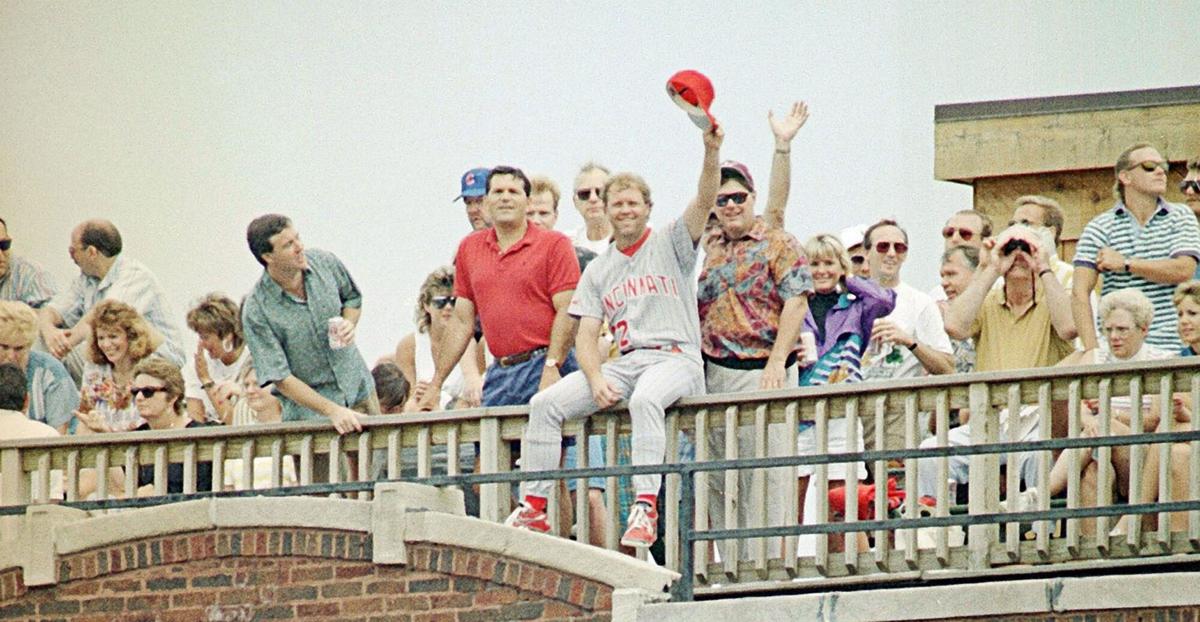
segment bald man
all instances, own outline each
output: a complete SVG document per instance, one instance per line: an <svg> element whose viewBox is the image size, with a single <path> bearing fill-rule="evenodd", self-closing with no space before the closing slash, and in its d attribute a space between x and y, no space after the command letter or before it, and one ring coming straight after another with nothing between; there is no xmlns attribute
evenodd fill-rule
<svg viewBox="0 0 1200 622"><path fill-rule="evenodd" d="M75 356L69 356L78 346L89 342L91 310L98 302L109 299L119 300L135 308L164 339L163 345L154 353L180 366L185 364L185 354L179 342L180 334L175 314L168 304L157 279L151 271L138 261L121 255L122 239L116 227L108 220L89 220L78 225L72 230L69 252L72 260L81 270L69 289L58 294L39 310L39 328L47 349L71 368Z"/></svg>

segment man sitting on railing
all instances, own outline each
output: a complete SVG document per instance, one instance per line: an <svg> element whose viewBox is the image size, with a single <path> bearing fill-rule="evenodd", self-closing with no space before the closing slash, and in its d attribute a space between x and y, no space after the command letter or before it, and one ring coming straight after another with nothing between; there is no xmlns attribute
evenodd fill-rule
<svg viewBox="0 0 1200 622"><path fill-rule="evenodd" d="M718 161L723 132L717 128L704 132L704 160L697 196L681 217L662 230L652 232L647 226L652 205L649 188L641 177L627 173L615 175L604 186L604 201L614 232L614 246L588 265L570 305L571 315L581 318L578 339L580 370L532 398L529 423L522 442L522 471L546 471L559 465L563 422L584 417L627 398L633 429L633 465L662 463L665 452L665 408L683 396L704 393L703 370L700 357L700 339L693 274L700 239L720 184ZM633 477L636 497L621 544L648 548L657 538L657 496L661 483L661 475L637 475ZM553 482L535 480L524 485L524 501L505 524L544 533L550 530L545 510ZM609 322L622 357L604 364L596 344L603 321Z"/></svg>

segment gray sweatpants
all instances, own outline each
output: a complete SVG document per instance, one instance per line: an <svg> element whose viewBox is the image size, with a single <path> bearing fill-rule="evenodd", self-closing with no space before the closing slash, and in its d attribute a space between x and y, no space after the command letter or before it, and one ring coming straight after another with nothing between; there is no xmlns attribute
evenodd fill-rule
<svg viewBox="0 0 1200 622"><path fill-rule="evenodd" d="M682 354L655 350L635 350L601 366L601 373L627 401L632 421L632 465L662 464L665 454L665 408L684 396L704 395L704 374L700 362ZM522 443L521 470L526 471L540 471L556 469L560 463L562 428L564 422L589 416L598 410L589 384L582 371L576 371L534 396L530 402L530 418ZM632 479L636 494L656 495L661 484L661 475L634 475ZM549 481L528 481L523 488L523 495L549 496L553 483Z"/></svg>

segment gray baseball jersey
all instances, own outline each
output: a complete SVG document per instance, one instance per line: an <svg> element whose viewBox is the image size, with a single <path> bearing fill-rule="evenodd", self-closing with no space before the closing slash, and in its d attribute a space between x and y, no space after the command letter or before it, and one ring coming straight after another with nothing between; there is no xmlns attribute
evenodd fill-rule
<svg viewBox="0 0 1200 622"><path fill-rule="evenodd" d="M628 256L613 245L591 262L583 273L569 307L571 316L597 318L608 322L618 347L622 352L640 348L668 348L675 345L688 355L700 359L700 336L695 282L692 278L698 251L681 217L662 230L651 231L642 245L632 256Z"/></svg>

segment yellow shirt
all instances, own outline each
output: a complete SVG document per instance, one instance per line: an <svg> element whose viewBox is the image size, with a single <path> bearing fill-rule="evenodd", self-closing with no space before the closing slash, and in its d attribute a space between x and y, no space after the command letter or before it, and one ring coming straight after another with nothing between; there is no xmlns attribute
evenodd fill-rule
<svg viewBox="0 0 1200 622"><path fill-rule="evenodd" d="M1007 305L1003 289L994 289L988 293L971 328L976 346L976 362L975 371L992 371L1052 366L1074 350L1072 343L1061 338L1053 328L1049 307L1044 301L1044 287L1038 286L1035 290L1033 305L1018 317Z"/></svg>

